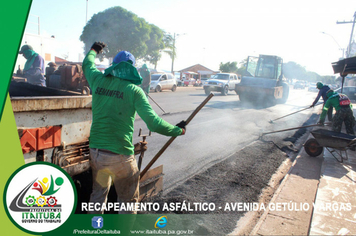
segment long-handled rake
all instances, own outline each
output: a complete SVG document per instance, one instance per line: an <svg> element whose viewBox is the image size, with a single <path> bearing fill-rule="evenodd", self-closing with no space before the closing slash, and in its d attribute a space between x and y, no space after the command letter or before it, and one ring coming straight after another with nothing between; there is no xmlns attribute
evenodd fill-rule
<svg viewBox="0 0 356 236"><path fill-rule="evenodd" d="M169 111L168 113L164 111L162 107L158 105L158 104L151 96L150 97L148 93L144 91L145 93L157 106L164 112L163 115L167 115L171 113Z"/></svg>
<svg viewBox="0 0 356 236"><path fill-rule="evenodd" d="M319 124L315 124L311 125L303 126L291 128L279 130L267 132L262 133L259 135L259 139L260 139L265 135L275 133L287 131L298 129L311 127L318 126L322 126ZM330 122L326 122L328 123L324 123L324 125L329 125L332 123Z"/></svg>
<svg viewBox="0 0 356 236"><path fill-rule="evenodd" d="M306 107L308 108L304 108L300 110L296 111L281 117L277 118L273 120L270 120L269 123L274 123L274 121L281 119L286 117L300 112L311 108L313 107ZM323 103L319 103L314 106L317 106L321 104L323 104Z"/></svg>

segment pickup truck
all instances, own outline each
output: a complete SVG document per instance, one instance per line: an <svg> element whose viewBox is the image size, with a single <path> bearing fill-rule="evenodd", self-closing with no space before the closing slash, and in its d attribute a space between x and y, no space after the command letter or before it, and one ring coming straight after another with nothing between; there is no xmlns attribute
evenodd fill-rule
<svg viewBox="0 0 356 236"><path fill-rule="evenodd" d="M235 85L239 83L239 80L237 75L232 73L216 73L212 78L205 81L203 85L204 90L206 95L209 95L211 91L217 91L222 92L220 93L225 96L229 93L228 92L235 89Z"/></svg>

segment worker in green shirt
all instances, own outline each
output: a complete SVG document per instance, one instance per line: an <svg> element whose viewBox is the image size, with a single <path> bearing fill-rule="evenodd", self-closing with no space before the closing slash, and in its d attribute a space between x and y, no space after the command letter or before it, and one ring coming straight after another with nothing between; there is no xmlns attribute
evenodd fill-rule
<svg viewBox="0 0 356 236"><path fill-rule="evenodd" d="M334 107L336 111L336 113L332 121L332 127L333 131L340 132L341 132L342 124L345 123L345 126L347 134L351 135L355 135L353 128L355 124L355 118L353 114L352 108L352 104L349 99L346 95L335 92L331 89L326 93L326 94L328 98L322 110L318 124L324 124L325 118L327 114L327 112L330 107Z"/></svg>
<svg viewBox="0 0 356 236"><path fill-rule="evenodd" d="M114 58L112 66L106 69L104 73L100 72L96 67L94 62L96 55L100 53L106 45L100 42L95 42L86 56L83 62L83 71L92 91L92 116L93 120L90 132L89 144L90 150L90 163L93 175L93 189L90 198L90 202L103 204L107 202L107 197L112 181L114 184L119 203L134 203L138 202L139 192L139 172L134 154L134 146L132 142L136 112L146 124L149 130L168 136L177 136L185 134L186 121L183 121L174 126L159 117L153 110L148 101L144 92L139 86L142 82L142 78L135 67L135 58L130 52L124 51L119 52ZM120 212L118 213L136 213L136 211ZM103 211L89 212L97 214L103 213Z"/></svg>
<svg viewBox="0 0 356 236"><path fill-rule="evenodd" d="M143 80L142 85L141 83L141 87L147 95L148 93L149 95L151 80L151 75L150 71L145 63L141 68L139 72Z"/></svg>

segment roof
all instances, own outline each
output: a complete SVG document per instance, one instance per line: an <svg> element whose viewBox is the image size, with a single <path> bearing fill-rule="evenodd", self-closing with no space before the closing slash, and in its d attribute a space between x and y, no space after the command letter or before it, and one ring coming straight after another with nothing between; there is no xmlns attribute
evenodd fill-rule
<svg viewBox="0 0 356 236"><path fill-rule="evenodd" d="M351 74L355 74L356 72L356 57L350 57L352 58L348 58L341 60L340 60L337 62L333 62L332 65L334 72L334 74L339 73L343 75Z"/></svg>
<svg viewBox="0 0 356 236"><path fill-rule="evenodd" d="M213 73L217 73L217 71L212 70L200 64L196 64L196 65L191 66L184 69L177 71L181 73L186 72L193 72L203 74L207 74L207 72Z"/></svg>

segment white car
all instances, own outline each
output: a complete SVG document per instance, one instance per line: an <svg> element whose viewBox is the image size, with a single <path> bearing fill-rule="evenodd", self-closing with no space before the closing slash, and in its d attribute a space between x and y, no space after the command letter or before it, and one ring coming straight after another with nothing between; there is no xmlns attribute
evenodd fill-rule
<svg viewBox="0 0 356 236"><path fill-rule="evenodd" d="M227 95L229 90L233 90L235 89L235 85L239 83L240 81L237 76L236 74L230 73L219 73L214 75L211 79L206 80L203 86L206 95L209 95L211 91L217 91L221 92L221 94L225 96Z"/></svg>
<svg viewBox="0 0 356 236"><path fill-rule="evenodd" d="M176 91L177 86L177 82L172 73L160 73L158 74L153 74L151 75L151 79L150 90L152 90L156 92L160 92L163 90L172 90L173 92Z"/></svg>

